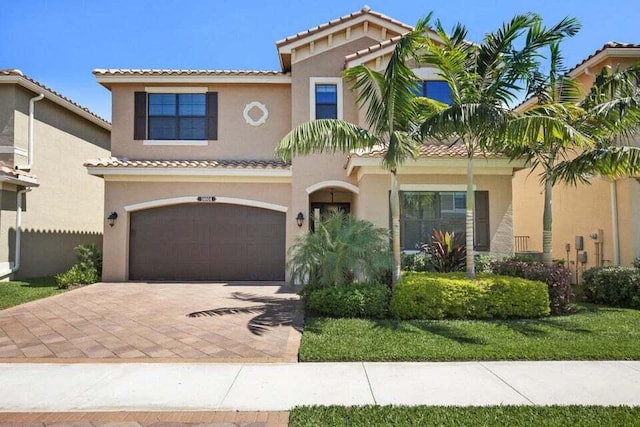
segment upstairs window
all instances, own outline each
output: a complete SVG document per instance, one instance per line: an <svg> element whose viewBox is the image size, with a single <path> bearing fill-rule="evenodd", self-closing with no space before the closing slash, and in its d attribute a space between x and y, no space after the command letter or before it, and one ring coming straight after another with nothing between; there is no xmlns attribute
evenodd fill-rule
<svg viewBox="0 0 640 427"><path fill-rule="evenodd" d="M427 97L447 104L451 104L451 95L448 83L445 81L429 80L418 82L418 86L415 92L417 96Z"/></svg>
<svg viewBox="0 0 640 427"><path fill-rule="evenodd" d="M337 108L337 85L333 84L316 84L315 89L315 94L316 112L315 119L338 119Z"/></svg>
<svg viewBox="0 0 640 427"><path fill-rule="evenodd" d="M161 141L196 141L217 140L218 96L217 92L195 93L158 93L136 92L135 97L134 139L138 140Z"/></svg>
<svg viewBox="0 0 640 427"><path fill-rule="evenodd" d="M342 78L338 77L311 77L309 87L309 100L310 120L323 119L343 119L342 92Z"/></svg>
<svg viewBox="0 0 640 427"><path fill-rule="evenodd" d="M206 103L205 94L163 94L149 93L148 98L148 138L154 140L206 140Z"/></svg>

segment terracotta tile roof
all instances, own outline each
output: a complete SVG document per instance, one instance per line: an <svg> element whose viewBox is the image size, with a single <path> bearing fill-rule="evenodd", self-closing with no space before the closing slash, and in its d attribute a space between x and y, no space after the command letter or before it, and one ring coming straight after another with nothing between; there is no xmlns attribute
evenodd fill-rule
<svg viewBox="0 0 640 427"><path fill-rule="evenodd" d="M13 76L21 78L36 85L42 89L49 92L60 99L72 105L89 114L105 124L105 125L110 126L110 122L96 114L87 108L66 97L58 92L43 84L25 75L21 70L17 69L4 69L0 71L0 76Z"/></svg>
<svg viewBox="0 0 640 427"><path fill-rule="evenodd" d="M279 47L300 39L314 34L337 25L344 22L366 14L379 18L392 24L403 27L408 31L414 29L410 26L385 15L371 10L368 6L364 6L363 8L348 15L346 15L328 22L290 36L276 42L276 46Z"/></svg>
<svg viewBox="0 0 640 427"><path fill-rule="evenodd" d="M25 178L32 180L36 180L37 178L36 176L30 173L7 166L4 162L0 162L0 175L3 175L18 179Z"/></svg>
<svg viewBox="0 0 640 427"><path fill-rule="evenodd" d="M85 167L141 168L215 168L238 169L288 169L291 164L278 160L131 160L123 158L110 157L86 161Z"/></svg>
<svg viewBox="0 0 640 427"><path fill-rule="evenodd" d="M348 62L368 54L381 50L398 42L402 37L402 35L399 35L383 41L379 43L364 49L358 51L345 57L345 62Z"/></svg>
<svg viewBox="0 0 640 427"><path fill-rule="evenodd" d="M612 41L606 43L600 48L584 59L569 70L568 73L572 72L587 62L607 49L612 48L640 48L640 44L628 43L624 43Z"/></svg>
<svg viewBox="0 0 640 427"><path fill-rule="evenodd" d="M287 74L280 71L266 70L198 70L176 69L94 69L93 74L97 76L156 76L160 75L189 76L281 76Z"/></svg>
<svg viewBox="0 0 640 427"><path fill-rule="evenodd" d="M449 145L447 144L425 144L420 147L419 156L420 157L434 158L432 157L446 158L450 157L457 158L467 158L467 151L465 146L460 144ZM385 154L383 149L372 149L374 150L362 151L357 151L351 154L352 157L358 157L362 158L371 157L369 158L381 157ZM499 158L504 158L505 156L499 153L487 153L486 156L481 153L475 153L474 157Z"/></svg>

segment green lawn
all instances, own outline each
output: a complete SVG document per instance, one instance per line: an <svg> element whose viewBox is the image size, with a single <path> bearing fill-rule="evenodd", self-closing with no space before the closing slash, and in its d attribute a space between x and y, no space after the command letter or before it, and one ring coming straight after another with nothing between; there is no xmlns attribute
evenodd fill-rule
<svg viewBox="0 0 640 427"><path fill-rule="evenodd" d="M347 319L307 318L299 354L301 361L433 361L496 360L602 360L615 359L640 360L640 311L605 307L588 304L580 304L577 314L561 317L552 317L533 320L459 321L406 321Z"/></svg>
<svg viewBox="0 0 640 427"><path fill-rule="evenodd" d="M471 426L476 427L481 426L540 427L563 426L597 427L608 426L640 426L640 407L555 406L547 407L523 406L465 407L432 407L428 406L406 407L376 406L356 407L303 407L295 408L290 414L289 427L306 426L347 426L351 427L366 426Z"/></svg>
<svg viewBox="0 0 640 427"><path fill-rule="evenodd" d="M0 282L0 310L34 300L44 298L64 291L57 288L57 283L53 277L42 277L44 278L28 279L21 281Z"/></svg>

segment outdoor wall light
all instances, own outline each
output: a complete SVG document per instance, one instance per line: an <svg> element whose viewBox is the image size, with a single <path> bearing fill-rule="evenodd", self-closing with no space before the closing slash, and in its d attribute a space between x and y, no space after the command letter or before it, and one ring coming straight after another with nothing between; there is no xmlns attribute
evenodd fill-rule
<svg viewBox="0 0 640 427"><path fill-rule="evenodd" d="M115 212L111 212L107 218L108 223L110 227L113 227L118 217L118 214Z"/></svg>
<svg viewBox="0 0 640 427"><path fill-rule="evenodd" d="M302 226L304 222L304 218L305 218L303 213L301 212L299 212L296 217L296 222L299 227L303 227Z"/></svg>

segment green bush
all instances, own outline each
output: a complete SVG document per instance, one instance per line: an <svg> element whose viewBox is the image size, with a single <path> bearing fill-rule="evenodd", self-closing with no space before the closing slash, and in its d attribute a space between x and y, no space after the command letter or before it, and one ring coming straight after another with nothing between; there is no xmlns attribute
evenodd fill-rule
<svg viewBox="0 0 640 427"><path fill-rule="evenodd" d="M634 259L633 263L633 267L637 269L640 269L640 257L638 257Z"/></svg>
<svg viewBox="0 0 640 427"><path fill-rule="evenodd" d="M583 279L584 295L588 301L599 304L640 309L640 270L635 268L623 267L602 267L590 269L584 272Z"/></svg>
<svg viewBox="0 0 640 427"><path fill-rule="evenodd" d="M567 314L573 312L574 308L571 302L572 293L570 283L571 273L564 265L556 264L549 266L539 262L533 261L526 261L521 257L512 257L495 261L491 264L492 272L498 275L523 278L530 280L541 281L547 283L550 301L551 313L555 315Z"/></svg>
<svg viewBox="0 0 640 427"><path fill-rule="evenodd" d="M424 272L433 270L429 259L424 252L420 252L416 253L401 253L401 265L403 271Z"/></svg>
<svg viewBox="0 0 640 427"><path fill-rule="evenodd" d="M389 288L385 285L381 284L352 284L354 285L327 287L314 287L303 293L303 299L306 309L317 314L330 317L343 318L383 318L387 317L390 294Z"/></svg>
<svg viewBox="0 0 640 427"><path fill-rule="evenodd" d="M476 254L474 257L475 269L476 273L493 273L492 267L493 263L497 261L496 257L491 255L487 255Z"/></svg>
<svg viewBox="0 0 640 427"><path fill-rule="evenodd" d="M325 286L327 287L352 284L358 277L361 281L374 282L385 276L394 267L390 249L388 231L377 227L371 222L358 219L352 216L338 212L323 219L317 226L315 232L299 235L288 252L289 260L287 265L291 273L292 280L297 283Z"/></svg>
<svg viewBox="0 0 640 427"><path fill-rule="evenodd" d="M64 273L55 276L59 289L67 289L72 285L82 285L95 283L100 280L102 268L102 257L95 245L78 245L75 250L78 261L71 269Z"/></svg>
<svg viewBox="0 0 640 427"><path fill-rule="evenodd" d="M533 318L548 315L550 311L547 286L543 283L519 278L482 274L473 280L467 279L463 273L440 274L408 273L394 287L389 309L393 316L400 319L442 319L446 318L465 319L512 318L512 317Z"/></svg>

